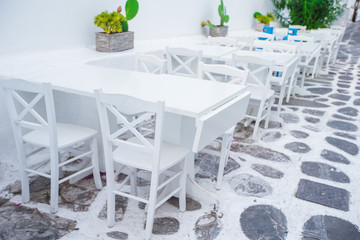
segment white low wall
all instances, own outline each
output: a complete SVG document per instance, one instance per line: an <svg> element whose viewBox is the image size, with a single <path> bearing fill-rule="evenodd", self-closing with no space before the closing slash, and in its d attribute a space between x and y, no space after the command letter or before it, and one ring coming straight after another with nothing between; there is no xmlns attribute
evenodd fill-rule
<svg viewBox="0 0 360 240"><path fill-rule="evenodd" d="M86 47L94 47L95 39L94 33L99 30L93 23L94 16L105 10L115 11L119 5L125 6L125 0L118 1L110 0L34 0L30 1L18 0L0 0L0 53L14 53L28 51L35 51L59 48ZM183 0L179 1L167 0L139 0L140 8L137 16L129 22L130 31L135 31L135 39L146 39L201 34L203 30L200 25L203 20L210 20L217 25L219 21L217 10L220 0ZM252 16L255 11L259 11L265 14L273 8L271 0L264 0L249 1L243 0L224 0L230 18L229 27L234 30L244 28L250 28L255 22Z"/></svg>

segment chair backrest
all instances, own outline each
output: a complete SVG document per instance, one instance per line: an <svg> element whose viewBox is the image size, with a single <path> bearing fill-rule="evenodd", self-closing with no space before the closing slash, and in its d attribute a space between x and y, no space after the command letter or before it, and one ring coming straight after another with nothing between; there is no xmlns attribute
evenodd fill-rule
<svg viewBox="0 0 360 240"><path fill-rule="evenodd" d="M314 38L312 37L298 35L294 36L288 35L288 41L295 42L303 42L312 43L314 42Z"/></svg>
<svg viewBox="0 0 360 240"><path fill-rule="evenodd" d="M270 86L270 82L269 82L273 72L273 66L275 65L274 61L261 58L254 56L242 56L233 53L232 58L232 66L236 67L240 67L245 70L249 70L249 73L248 82L254 84L265 86Z"/></svg>
<svg viewBox="0 0 360 240"><path fill-rule="evenodd" d="M274 27L266 26L263 27L263 31L264 33L273 34L274 32Z"/></svg>
<svg viewBox="0 0 360 240"><path fill-rule="evenodd" d="M208 80L213 81L224 82L242 85L246 85L249 74L249 69L243 70L234 67L222 64L208 64L200 63L199 67L198 76L199 78Z"/></svg>
<svg viewBox="0 0 360 240"><path fill-rule="evenodd" d="M253 44L253 50L256 51L275 52L281 53L296 54L298 49L298 46L294 44L290 44L279 42L266 42L259 40L255 40Z"/></svg>
<svg viewBox="0 0 360 240"><path fill-rule="evenodd" d="M253 32L255 39L266 41L274 41L275 39L275 34L270 34L263 32L255 32L254 34Z"/></svg>
<svg viewBox="0 0 360 240"><path fill-rule="evenodd" d="M288 35L295 36L297 35L298 29L299 28L293 28L289 27L288 30Z"/></svg>
<svg viewBox="0 0 360 240"><path fill-rule="evenodd" d="M168 65L168 73L177 75L193 77L197 77L197 72L198 66L202 58L202 51L198 51L185 48L171 48L167 47L166 50L167 59Z"/></svg>
<svg viewBox="0 0 360 240"><path fill-rule="evenodd" d="M22 141L23 129L32 130L36 130L40 129L49 132L51 146L57 146L56 129L56 120L54 102L52 88L50 84L48 83L39 84L17 79L3 79L1 82L5 95L5 100L17 142Z"/></svg>
<svg viewBox="0 0 360 240"><path fill-rule="evenodd" d="M164 68L166 63L166 59L162 59L154 55L145 53L140 53L136 55L136 69L137 71L141 71L149 73L161 74L164 73Z"/></svg>
<svg viewBox="0 0 360 240"><path fill-rule="evenodd" d="M236 38L224 37L214 37L208 36L208 41L209 45L221 46L232 47L236 47L237 45L237 40Z"/></svg>
<svg viewBox="0 0 360 240"><path fill-rule="evenodd" d="M249 51L252 47L252 45L255 39L256 39L254 35L250 34L248 35L238 36L237 39L237 48L240 49L245 49L243 50L249 49Z"/></svg>
<svg viewBox="0 0 360 240"><path fill-rule="evenodd" d="M125 95L117 94L105 94L100 90L95 90L95 95L98 111L105 153L105 157L108 159L112 159L112 147L120 147L128 149L131 151L140 152L146 154L151 154L153 159L152 168L154 171L158 170L159 166L163 122L165 103L160 101L158 102L151 102ZM145 138L139 127L145 122L152 118L155 114L155 124L154 139ZM132 114L136 114L138 118L130 120L126 116ZM118 122L116 129L113 126L114 121Z"/></svg>
<svg viewBox="0 0 360 240"><path fill-rule="evenodd" d="M290 28L297 29L299 31L304 32L302 31L306 31L307 26L297 25L289 25L289 30Z"/></svg>

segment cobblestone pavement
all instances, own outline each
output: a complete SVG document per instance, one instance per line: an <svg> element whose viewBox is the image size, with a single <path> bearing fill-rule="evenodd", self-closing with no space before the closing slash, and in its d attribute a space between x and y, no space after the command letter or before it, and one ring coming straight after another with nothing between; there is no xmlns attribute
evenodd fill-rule
<svg viewBox="0 0 360 240"><path fill-rule="evenodd" d="M154 226L154 239L226 239L277 240L292 239L315 240L353 240L360 239L358 227L360 219L360 194L359 190L360 178L359 136L360 74L359 62L360 52L360 23L349 23L336 62L325 69L329 73L306 80L306 88L311 92L311 96L297 96L283 106L280 116L283 120L282 124L272 122L269 129L261 129L258 140L254 142L249 137L253 128L238 125L225 173L222 189L218 191L214 189L217 174L218 158L211 155L200 153L196 162L197 182L219 196L219 206L214 206L204 202L187 199L187 212L179 213L177 199L172 199L157 210ZM122 198L117 198L116 211L116 226L110 230L106 226L105 190L97 191L92 184L92 179L86 179L74 185L63 185L60 192L61 198L59 211L56 216L48 213L48 205L40 204L48 201L48 183L39 179L32 184L31 204L16 205L19 201L19 183L14 183L6 190L15 195L12 199L0 198L0 239L140 239L145 219L144 205ZM149 182L143 181L141 186L146 186Z"/></svg>

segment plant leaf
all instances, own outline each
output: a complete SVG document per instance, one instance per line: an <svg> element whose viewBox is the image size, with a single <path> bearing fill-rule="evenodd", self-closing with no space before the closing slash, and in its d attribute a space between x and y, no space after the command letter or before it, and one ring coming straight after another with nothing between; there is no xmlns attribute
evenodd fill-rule
<svg viewBox="0 0 360 240"><path fill-rule="evenodd" d="M215 27L216 26L212 24L208 24L209 28L214 29Z"/></svg>
<svg viewBox="0 0 360 240"><path fill-rule="evenodd" d="M225 15L224 19L224 23L225 21L227 23L229 20L229 15Z"/></svg>
<svg viewBox="0 0 360 240"><path fill-rule="evenodd" d="M127 0L125 7L126 19L129 20L133 19L137 14L139 8L139 4L137 0Z"/></svg>

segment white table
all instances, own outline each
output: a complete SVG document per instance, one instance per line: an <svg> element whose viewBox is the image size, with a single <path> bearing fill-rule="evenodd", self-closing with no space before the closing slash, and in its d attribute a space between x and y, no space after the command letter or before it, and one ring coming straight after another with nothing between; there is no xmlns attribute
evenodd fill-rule
<svg viewBox="0 0 360 240"><path fill-rule="evenodd" d="M169 47L182 47L193 50L198 51L202 51L203 57L204 58L209 58L215 60L220 60L223 56L228 55L232 53L238 49L233 47L217 46L205 44L197 44L185 43L183 44L169 45Z"/></svg>
<svg viewBox="0 0 360 240"><path fill-rule="evenodd" d="M101 89L106 93L115 93L124 94L151 101L164 100L166 107L164 133L164 139L170 142L183 145L195 153L242 119L245 113L250 94L244 86L234 85L170 75L160 75L92 66L80 65L71 70L68 69L44 76L30 76L26 80L38 82L50 82L55 90L88 97L92 97L94 89ZM217 197L199 186L194 180L194 166L193 162L189 165L188 176L187 194L197 198L216 203ZM96 121L98 126L98 119L90 118L84 108L79 107L80 117L76 121ZM207 120L214 120L202 126L202 131L197 128L198 121ZM94 105L94 102L88 101L84 104ZM94 112L95 105L89 110ZM71 104L78 104L76 101ZM193 140L197 137L198 141Z"/></svg>

